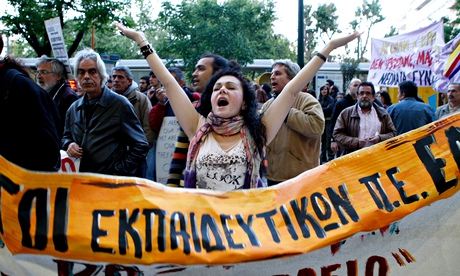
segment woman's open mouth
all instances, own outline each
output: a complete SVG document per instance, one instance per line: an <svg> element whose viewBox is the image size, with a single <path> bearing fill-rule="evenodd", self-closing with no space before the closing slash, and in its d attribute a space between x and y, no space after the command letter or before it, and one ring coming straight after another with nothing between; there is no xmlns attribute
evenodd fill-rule
<svg viewBox="0 0 460 276"><path fill-rule="evenodd" d="M228 100L224 98L219 98L221 99L218 99L217 103L218 107L228 106L227 105L229 104Z"/></svg>

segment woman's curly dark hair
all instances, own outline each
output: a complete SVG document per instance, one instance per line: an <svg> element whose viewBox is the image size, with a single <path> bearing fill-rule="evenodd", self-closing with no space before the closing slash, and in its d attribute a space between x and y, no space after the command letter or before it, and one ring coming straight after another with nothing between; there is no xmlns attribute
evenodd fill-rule
<svg viewBox="0 0 460 276"><path fill-rule="evenodd" d="M30 78L30 74L26 68L20 61L9 56L7 56L2 59L0 59L0 78L3 82L4 77L5 79L6 70L11 69L15 69L20 72L24 74L26 77ZM8 83L5 85L0 86L0 100L2 104L4 103L9 96L9 95L12 91L6 88L9 86Z"/></svg>
<svg viewBox="0 0 460 276"><path fill-rule="evenodd" d="M241 83L243 91L243 98L246 108L239 113L244 117L244 122L255 142L258 151L261 156L266 143L266 136L265 127L262 123L257 108L256 94L253 87L247 79L239 71L231 70L224 70L213 75L206 87L205 91L202 94L199 107L197 109L200 114L205 117L212 111L211 100L211 96L213 92L213 88L218 79L224 76L232 76L238 79Z"/></svg>

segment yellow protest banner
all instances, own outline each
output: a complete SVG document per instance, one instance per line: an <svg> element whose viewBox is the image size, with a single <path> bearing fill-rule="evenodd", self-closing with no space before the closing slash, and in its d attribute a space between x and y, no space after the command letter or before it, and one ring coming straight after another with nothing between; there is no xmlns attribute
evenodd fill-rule
<svg viewBox="0 0 460 276"><path fill-rule="evenodd" d="M90 174L36 173L24 170L0 157L0 177L1 199L0 230L2 240L13 254L42 254L61 259L124 264L146 264L165 263L188 264L219 264L245 262L308 252L335 243L356 233L380 228L440 199L448 197L457 192L460 160L460 115L454 115L372 147L361 150L306 172L275 187L265 189L238 191L224 193L200 190L191 190L166 187L144 179Z"/></svg>

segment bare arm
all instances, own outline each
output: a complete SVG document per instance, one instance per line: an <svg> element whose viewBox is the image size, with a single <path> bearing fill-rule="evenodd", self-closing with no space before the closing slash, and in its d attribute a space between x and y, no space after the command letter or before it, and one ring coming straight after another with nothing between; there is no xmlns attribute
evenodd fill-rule
<svg viewBox="0 0 460 276"><path fill-rule="evenodd" d="M302 70L287 84L279 95L274 101L272 105L263 114L262 121L266 128L267 144L271 142L276 135L279 129L282 125L285 117L286 117L298 94L307 83L310 82L324 62L320 57L314 56ZM321 54L327 57L333 50L346 44L359 36L359 33L355 32L355 33L336 39L330 41L321 52Z"/></svg>
<svg viewBox="0 0 460 276"><path fill-rule="evenodd" d="M196 110L183 90L161 61L161 60L154 50L152 54L148 55L146 59L152 71L153 71L165 88L166 93L176 117L187 136L192 137L196 131L199 119L199 114ZM143 33L126 27L119 23L116 23L116 27L127 37L133 40L141 47L149 44Z"/></svg>

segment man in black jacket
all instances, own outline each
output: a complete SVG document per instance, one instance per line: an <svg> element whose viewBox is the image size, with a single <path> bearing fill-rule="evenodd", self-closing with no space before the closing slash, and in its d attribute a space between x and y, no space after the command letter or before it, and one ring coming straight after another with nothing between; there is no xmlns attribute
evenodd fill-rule
<svg viewBox="0 0 460 276"><path fill-rule="evenodd" d="M0 155L19 166L30 170L45 171L56 171L60 168L59 139L56 127L58 117L56 109L47 93L36 84L29 76L27 71L10 56L0 60L0 124L1 128L0 143ZM0 54L3 47L3 42L0 35Z"/></svg>
<svg viewBox="0 0 460 276"><path fill-rule="evenodd" d="M97 53L90 49L86 49L77 53L75 57L75 73L80 87L86 93L83 97L74 102L67 112L66 117L62 146L71 157L81 158L79 172L92 172L115 175L135 176L139 167L145 159L149 146L140 123L132 106L126 98L108 89L104 84L108 77L103 61Z"/></svg>

